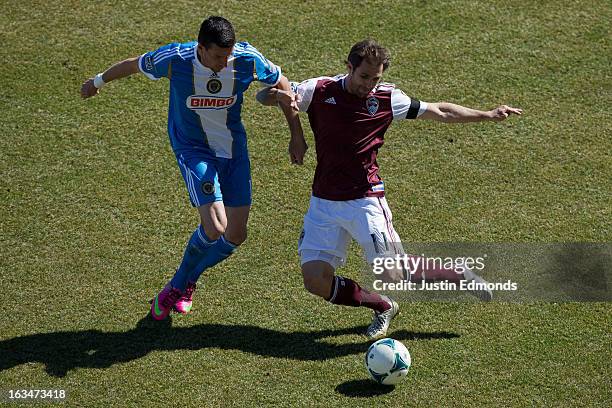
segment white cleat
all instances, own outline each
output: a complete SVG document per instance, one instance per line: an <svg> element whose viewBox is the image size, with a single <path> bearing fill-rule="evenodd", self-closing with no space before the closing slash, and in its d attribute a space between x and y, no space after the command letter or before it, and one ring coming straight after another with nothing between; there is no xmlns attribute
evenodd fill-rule
<svg viewBox="0 0 612 408"><path fill-rule="evenodd" d="M369 339L374 339L384 337L386 334L392 319L399 313L399 306L397 302L386 296L382 296L392 305L389 309L383 312L374 312L373 320L367 330L365 334Z"/></svg>

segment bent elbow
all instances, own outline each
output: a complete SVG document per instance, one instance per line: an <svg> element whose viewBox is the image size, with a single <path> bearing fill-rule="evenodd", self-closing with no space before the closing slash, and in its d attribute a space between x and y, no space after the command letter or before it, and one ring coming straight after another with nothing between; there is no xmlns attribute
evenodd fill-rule
<svg viewBox="0 0 612 408"><path fill-rule="evenodd" d="M264 88L259 91L258 91L256 95L256 99L260 104L268 106L274 105L276 103L271 103L270 92L270 88Z"/></svg>

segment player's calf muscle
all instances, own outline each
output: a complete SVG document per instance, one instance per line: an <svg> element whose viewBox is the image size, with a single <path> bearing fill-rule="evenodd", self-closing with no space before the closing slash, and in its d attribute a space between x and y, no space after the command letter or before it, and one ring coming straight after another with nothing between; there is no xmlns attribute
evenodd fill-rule
<svg viewBox="0 0 612 408"><path fill-rule="evenodd" d="M304 285L305 288L311 293L324 298L328 298L330 294L334 272L328 268L326 268L316 262L307 262L302 266L302 270Z"/></svg>

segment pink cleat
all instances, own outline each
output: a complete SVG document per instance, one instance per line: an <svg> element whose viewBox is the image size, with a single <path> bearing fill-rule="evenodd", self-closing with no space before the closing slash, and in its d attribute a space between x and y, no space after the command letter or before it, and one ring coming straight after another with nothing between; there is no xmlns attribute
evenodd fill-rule
<svg viewBox="0 0 612 408"><path fill-rule="evenodd" d="M151 314L154 320L162 320L166 318L177 301L183 294L180 290L174 288L167 284L157 296L153 299L151 307Z"/></svg>
<svg viewBox="0 0 612 408"><path fill-rule="evenodd" d="M191 311L192 305L193 294L196 288L196 282L188 282L188 283L183 294L179 299L174 306L174 309L178 312L182 314L186 314Z"/></svg>

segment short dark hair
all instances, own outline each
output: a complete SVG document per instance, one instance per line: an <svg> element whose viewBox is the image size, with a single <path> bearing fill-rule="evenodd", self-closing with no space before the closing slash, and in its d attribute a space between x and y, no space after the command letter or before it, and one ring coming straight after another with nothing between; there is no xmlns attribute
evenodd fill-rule
<svg viewBox="0 0 612 408"><path fill-rule="evenodd" d="M350 51L346 62L350 62L354 70L359 66L365 58L369 63L377 65L382 64L383 66L383 71L389 67L390 63L390 54L388 50L380 45L374 39L366 39L354 44Z"/></svg>
<svg viewBox="0 0 612 408"><path fill-rule="evenodd" d="M232 24L225 18L218 16L210 16L202 22L198 37L198 43L202 45L206 48L209 48L213 43L222 48L231 48L235 43L235 33Z"/></svg>

